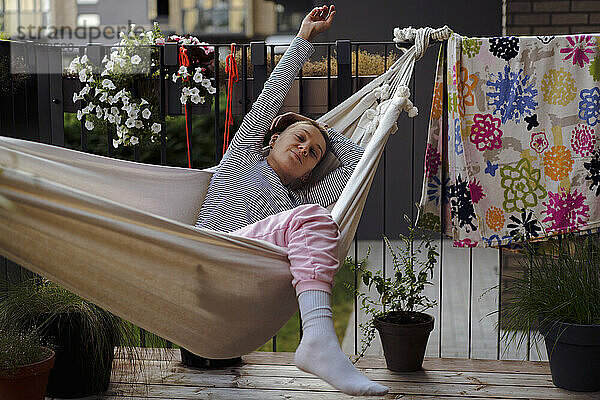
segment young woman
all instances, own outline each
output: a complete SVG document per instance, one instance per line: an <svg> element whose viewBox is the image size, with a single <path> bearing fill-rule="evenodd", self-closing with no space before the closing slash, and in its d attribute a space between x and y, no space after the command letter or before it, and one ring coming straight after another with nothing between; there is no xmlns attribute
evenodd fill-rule
<svg viewBox="0 0 600 400"><path fill-rule="evenodd" d="M298 33L264 85L264 89L241 124L212 179L196 225L202 228L228 232L242 236L264 240L288 249L293 286L297 294L302 321L303 336L295 354L295 364L300 369L318 376L342 392L353 395L384 395L388 388L371 381L357 370L341 350L333 325L330 297L336 271L339 267L337 248L339 233L338 227L325 207L337 200L363 152L361 148L333 130L329 130L309 118L291 112L275 118L295 77L314 50L311 41L315 35L328 29L335 15L334 5L314 8L304 19ZM326 157L332 152L341 165L317 181L312 176ZM263 150L263 140L269 131L273 133L270 139L268 155Z"/></svg>

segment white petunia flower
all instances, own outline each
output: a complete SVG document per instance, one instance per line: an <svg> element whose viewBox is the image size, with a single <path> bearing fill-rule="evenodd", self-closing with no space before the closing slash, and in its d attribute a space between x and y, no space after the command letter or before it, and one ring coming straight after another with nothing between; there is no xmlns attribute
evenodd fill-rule
<svg viewBox="0 0 600 400"><path fill-rule="evenodd" d="M75 91L73 94L73 101L72 99L73 103L74 103L82 99L81 95L80 97Z"/></svg>
<svg viewBox="0 0 600 400"><path fill-rule="evenodd" d="M114 62L112 61L108 61L105 66L105 69L109 71L112 71L114 67Z"/></svg>
<svg viewBox="0 0 600 400"><path fill-rule="evenodd" d="M189 74L186 66L181 66L178 71L177 73L181 76L185 78L185 77L189 76Z"/></svg>
<svg viewBox="0 0 600 400"><path fill-rule="evenodd" d="M180 75L174 74L172 76L172 81L175 82L178 80L179 76Z"/></svg>
<svg viewBox="0 0 600 400"><path fill-rule="evenodd" d="M148 109L144 109L142 112L142 116L145 120L146 119L150 118L151 114L151 111Z"/></svg>
<svg viewBox="0 0 600 400"><path fill-rule="evenodd" d="M96 107L96 112L97 118L101 119L102 117L102 112L103 112L101 107L99 106Z"/></svg>
<svg viewBox="0 0 600 400"><path fill-rule="evenodd" d="M132 118L137 119L137 118L139 114L139 110L133 108L128 112L128 116Z"/></svg>
<svg viewBox="0 0 600 400"><path fill-rule="evenodd" d="M83 64L87 63L88 61L88 57L87 55L83 55L80 59L80 63Z"/></svg>
<svg viewBox="0 0 600 400"><path fill-rule="evenodd" d="M99 101L104 102L106 102L108 98L108 94L107 92L103 92L99 98Z"/></svg>
<svg viewBox="0 0 600 400"><path fill-rule="evenodd" d="M211 88L210 86L207 90L209 94L214 94L216 93L216 89L215 88L211 86Z"/></svg>
<svg viewBox="0 0 600 400"><path fill-rule="evenodd" d="M154 133L159 133L162 129L162 128L161 124L157 123L153 123L153 125L151 127L151 131Z"/></svg>
<svg viewBox="0 0 600 400"><path fill-rule="evenodd" d="M110 96L109 94L108 99L108 101L111 105L116 103L117 101L114 96Z"/></svg>
<svg viewBox="0 0 600 400"><path fill-rule="evenodd" d="M211 86L211 83L209 79L204 78L202 81L201 85L207 88Z"/></svg>
<svg viewBox="0 0 600 400"><path fill-rule="evenodd" d="M135 119L131 118L128 118L125 123L125 125L129 128L133 128L135 125Z"/></svg>
<svg viewBox="0 0 600 400"><path fill-rule="evenodd" d="M139 55L135 55L131 57L131 63L136 65L140 63L141 61L141 57Z"/></svg>
<svg viewBox="0 0 600 400"><path fill-rule="evenodd" d="M187 102L187 96L183 94L182 94L180 98L181 105L182 104L186 104Z"/></svg>
<svg viewBox="0 0 600 400"><path fill-rule="evenodd" d="M201 72L200 67L198 67L195 72L193 78L194 82L199 83L203 80L203 76Z"/></svg>
<svg viewBox="0 0 600 400"><path fill-rule="evenodd" d="M79 71L79 78L80 82L86 82L88 78L87 75L87 70L84 69L84 70Z"/></svg>
<svg viewBox="0 0 600 400"><path fill-rule="evenodd" d="M195 87L191 89L190 88L189 93L191 95L199 95L199 89L196 87Z"/></svg>
<svg viewBox="0 0 600 400"><path fill-rule="evenodd" d="M140 120L136 120L135 123L135 128L140 129L143 127L143 122Z"/></svg>
<svg viewBox="0 0 600 400"><path fill-rule="evenodd" d="M114 50L116 51L111 52L110 59L113 60L118 57L118 51Z"/></svg>
<svg viewBox="0 0 600 400"><path fill-rule="evenodd" d="M94 123L93 125L92 121L87 120L85 123L85 125L86 129L90 130L90 131L94 129Z"/></svg>
<svg viewBox="0 0 600 400"><path fill-rule="evenodd" d="M182 90L182 94L186 96L188 96L192 93L191 92L190 88L186 87L183 87Z"/></svg>
<svg viewBox="0 0 600 400"><path fill-rule="evenodd" d="M200 98L200 103L203 104L205 103L205 98L206 97L202 96Z"/></svg>
<svg viewBox="0 0 600 400"><path fill-rule="evenodd" d="M102 58L102 63L104 63L108 62L109 58L108 59L108 55L105 55L103 59Z"/></svg>
<svg viewBox="0 0 600 400"><path fill-rule="evenodd" d="M116 89L116 87L113 82L109 79L104 79L102 82L102 87L106 89Z"/></svg>
<svg viewBox="0 0 600 400"><path fill-rule="evenodd" d="M139 139L135 136L131 136L130 141L131 144L133 145L137 145L139 143Z"/></svg>
<svg viewBox="0 0 600 400"><path fill-rule="evenodd" d="M118 139L113 139L113 146L114 148L118 148L119 144L123 143L121 139L116 140Z"/></svg>
<svg viewBox="0 0 600 400"><path fill-rule="evenodd" d="M117 107L113 106L112 108L111 106L111 112L114 116L115 115L119 114L119 109Z"/></svg>
<svg viewBox="0 0 600 400"><path fill-rule="evenodd" d="M106 114L105 115L110 123L115 123L115 116L111 114L108 113Z"/></svg>
<svg viewBox="0 0 600 400"><path fill-rule="evenodd" d="M198 104L200 101L201 97L198 95L193 95L191 96L191 100L194 104Z"/></svg>
<svg viewBox="0 0 600 400"><path fill-rule="evenodd" d="M80 122L83 116L83 114L82 110L78 110L77 113L77 118Z"/></svg>
<svg viewBox="0 0 600 400"><path fill-rule="evenodd" d="M141 103L139 104L144 105L148 104L150 103L146 100L142 98L141 101Z"/></svg>

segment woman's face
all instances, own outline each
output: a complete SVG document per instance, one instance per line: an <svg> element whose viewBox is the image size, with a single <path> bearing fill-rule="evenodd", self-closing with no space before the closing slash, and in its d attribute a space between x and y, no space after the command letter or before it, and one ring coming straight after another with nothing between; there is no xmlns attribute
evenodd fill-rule
<svg viewBox="0 0 600 400"><path fill-rule="evenodd" d="M304 178L317 164L323 156L326 150L326 145L325 140L319 129L309 123L296 123L291 125L279 134L274 134L271 139L272 148L267 158L268 163L278 175L285 186L298 178Z"/></svg>

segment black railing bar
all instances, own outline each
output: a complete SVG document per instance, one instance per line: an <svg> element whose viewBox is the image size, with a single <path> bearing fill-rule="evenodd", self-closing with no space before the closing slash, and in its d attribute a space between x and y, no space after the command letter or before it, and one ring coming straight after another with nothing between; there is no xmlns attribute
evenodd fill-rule
<svg viewBox="0 0 600 400"><path fill-rule="evenodd" d="M413 203L414 199L415 179L415 143L415 118L411 118L412 133L411 146L411 195L410 200L411 220L414 224L414 208ZM414 76L411 79L411 95L415 101L416 87L416 80ZM411 244L411 257L413 254L412 242Z"/></svg>
<svg viewBox="0 0 600 400"><path fill-rule="evenodd" d="M387 69L388 56L387 47L388 46L385 42L384 45L384 71L383 71L384 73Z"/></svg>
<svg viewBox="0 0 600 400"><path fill-rule="evenodd" d="M242 114L245 116L247 113L247 75L247 49L249 48L249 44L248 46L242 46L242 61L241 59L242 67L242 99L241 97L242 105Z"/></svg>
<svg viewBox="0 0 600 400"><path fill-rule="evenodd" d="M274 68L275 64L275 55L274 51L275 45L270 45L271 49L270 56L271 60L270 67L270 72L272 72Z"/></svg>
<svg viewBox="0 0 600 400"><path fill-rule="evenodd" d="M160 149L161 165L166 165L166 92L165 88L168 83L165 78L165 67L163 66L164 54L164 48L161 48L159 52L160 61L159 78L159 96L160 94L159 111L161 128Z"/></svg>
<svg viewBox="0 0 600 400"><path fill-rule="evenodd" d="M499 262L499 266L498 289L498 310L497 333L497 354L496 356L497 360L500 360L501 336L501 327L502 307L501 309L502 303L502 280L503 264L503 260L502 247L498 247Z"/></svg>
<svg viewBox="0 0 600 400"><path fill-rule="evenodd" d="M445 228L445 217L444 196L446 192L445 182L447 173L444 167L444 160L442 159L441 169L442 171L440 205L440 250L439 289L439 308L438 306L439 314L438 323L439 327L438 350L438 357L442 358L442 348L443 326L442 322L443 318L443 262L444 244L443 244ZM448 98L446 89L447 81L447 74L443 72L443 116L447 116L448 104ZM442 137L447 131L447 117L442 117ZM442 141L442 155L446 154L447 144L447 139L443 138ZM447 65L446 57L444 58L443 65L443 70L446 71ZM443 52L446 52L447 42L442 43Z"/></svg>
<svg viewBox="0 0 600 400"><path fill-rule="evenodd" d="M354 263L355 267L354 274L354 289L355 287L354 296L354 354L358 354L358 298L357 294L358 284L358 272L356 268L358 264L358 242L357 238L358 234L358 229L354 236Z"/></svg>
<svg viewBox="0 0 600 400"><path fill-rule="evenodd" d="M473 283L473 249L469 247L469 292L468 315L468 359L471 359L472 343L472 305Z"/></svg>
<svg viewBox="0 0 600 400"><path fill-rule="evenodd" d="M214 127L215 156L215 162L218 163L220 162L222 155L222 150L225 143L221 143L220 122L220 93L219 86L220 82L219 77L219 58L220 46L215 46L213 55L215 72L214 74L215 86L216 90L214 100L214 116L215 120Z"/></svg>
<svg viewBox="0 0 600 400"><path fill-rule="evenodd" d="M358 83L359 75L359 49L360 45L358 43L356 46L355 66L356 70L355 79L355 86L356 90L355 92L359 90L359 81Z"/></svg>
<svg viewBox="0 0 600 400"><path fill-rule="evenodd" d="M331 46L328 45L327 48L327 110L330 111L332 107L331 96Z"/></svg>

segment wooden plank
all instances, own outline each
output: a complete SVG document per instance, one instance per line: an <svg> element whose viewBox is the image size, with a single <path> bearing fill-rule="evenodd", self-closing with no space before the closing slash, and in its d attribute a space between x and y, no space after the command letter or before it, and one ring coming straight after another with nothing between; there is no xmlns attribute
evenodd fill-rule
<svg viewBox="0 0 600 400"><path fill-rule="evenodd" d="M394 381L399 382L460 384L521 386L542 387L554 387L550 375L522 374L514 373L470 372L440 371L419 371L408 373L400 373L382 369L363 369L358 369L371 379L379 381ZM147 377L151 383L160 383L166 375L177 376L176 380L178 384L195 384L197 379L202 379L206 376L236 376L308 378L315 378L314 375L304 372L293 366L271 365L272 366L246 364L241 366L218 369L201 369L189 368L178 362L156 361L148 361L144 364ZM114 363L114 368L120 371L113 373L114 381L123 381L122 376L128 374L127 364L123 364L123 359Z"/></svg>
<svg viewBox="0 0 600 400"><path fill-rule="evenodd" d="M291 397L300 393L306 397L295 398L306 398L307 393L312 392L319 395L320 399L339 398L349 398L319 379L279 378L263 378L259 383L257 380L243 377L236 380L228 387L213 384L202 386L171 385L167 383L162 385L152 384L145 385L117 383L111 385L105 394L111 396L124 395L133 396L140 395L150 397L189 398L207 398L210 392L218 388L223 392L232 394L229 398L255 398L252 393L257 393L265 394L277 391ZM507 398L550 399L562 399L587 400L598 399L597 394L570 392L556 388L539 388L504 386L442 384L434 384L383 382L391 388L389 394L383 398L399 398L398 395L411 396L460 397Z"/></svg>

